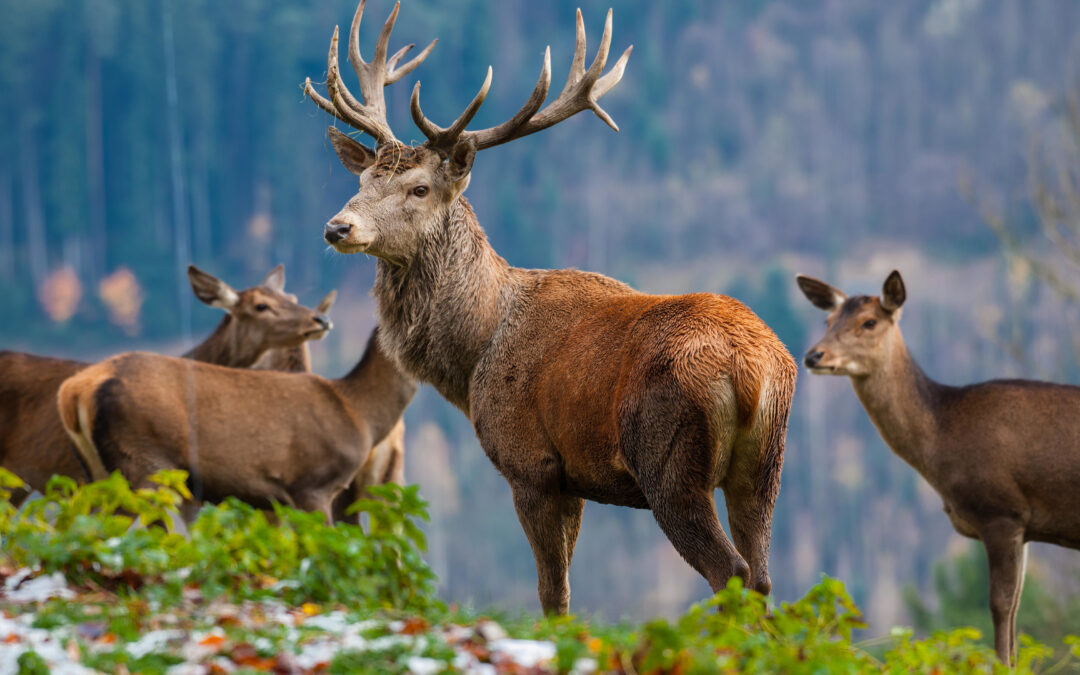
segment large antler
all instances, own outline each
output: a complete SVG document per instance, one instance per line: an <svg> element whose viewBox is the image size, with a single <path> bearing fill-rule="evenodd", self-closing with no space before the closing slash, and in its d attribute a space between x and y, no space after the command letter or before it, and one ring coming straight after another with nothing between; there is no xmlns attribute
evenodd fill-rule
<svg viewBox="0 0 1080 675"><path fill-rule="evenodd" d="M360 0L351 25L348 50L348 57L358 77L363 104L357 100L342 81L338 64L338 40L339 28L335 26L329 49L326 84L329 100L313 89L310 78L305 79L304 90L320 108L342 121L372 136L379 144L396 141L387 121L383 88L397 81L422 63L438 40L434 40L422 52L400 67L396 65L415 44L405 46L388 59L387 54L388 41L399 11L400 2L396 3L378 37L372 62L365 62L361 56L358 43L358 34L366 0Z"/></svg>
<svg viewBox="0 0 1080 675"><path fill-rule="evenodd" d="M558 123L583 110L590 109L615 131L619 130L612 118L596 102L620 81L633 46L627 48L610 71L602 76L611 44L612 10L608 12L598 52L589 68L585 70L586 43L584 23L580 9L578 9L576 47L567 82L559 96L542 110L540 108L547 96L550 84L550 46L546 49L541 73L535 88L524 106L510 119L497 126L481 130L469 131L464 130L486 97L491 83L492 71L490 67L482 87L460 116L447 128L439 127L424 116L419 103L420 82L416 83L412 93L410 106L413 120L429 140L427 145L447 154L458 142L474 139L478 150L501 144L539 131Z"/></svg>

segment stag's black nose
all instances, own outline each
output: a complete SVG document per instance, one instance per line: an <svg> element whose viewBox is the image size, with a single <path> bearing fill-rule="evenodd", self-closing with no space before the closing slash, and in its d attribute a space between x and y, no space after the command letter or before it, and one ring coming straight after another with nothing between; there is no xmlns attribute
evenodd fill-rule
<svg viewBox="0 0 1080 675"><path fill-rule="evenodd" d="M318 324L325 330L329 330L332 326L331 322L329 318L323 315L316 315L313 320Z"/></svg>
<svg viewBox="0 0 1080 675"><path fill-rule="evenodd" d="M324 229L324 239L331 244L337 243L343 240L348 236L352 229L352 225L348 224L342 224L328 223Z"/></svg>
<svg viewBox="0 0 1080 675"><path fill-rule="evenodd" d="M824 355L823 351L812 351L807 353L804 359L804 362L807 367L812 368L816 367L820 362Z"/></svg>

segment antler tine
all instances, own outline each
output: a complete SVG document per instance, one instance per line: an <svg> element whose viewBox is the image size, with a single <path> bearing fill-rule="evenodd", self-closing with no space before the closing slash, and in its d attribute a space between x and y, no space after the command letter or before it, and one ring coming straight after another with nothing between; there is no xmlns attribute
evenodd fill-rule
<svg viewBox="0 0 1080 675"><path fill-rule="evenodd" d="M338 60L338 45L339 31L336 26L331 42L327 68L327 97L320 96L312 86L309 77L305 81L304 90L318 106L338 119L370 135L380 144L397 141L387 122L384 87L397 81L421 64L438 41L433 41L422 52L399 68L398 63L414 45L408 45L387 59L389 38L400 9L400 2L396 3L384 24L377 39L373 59L370 63L364 61L359 51L359 29L367 0L359 0L350 28L347 55L359 82L362 101L357 99L342 82Z"/></svg>
<svg viewBox="0 0 1080 675"><path fill-rule="evenodd" d="M399 60L415 45L411 44L400 50L392 57L388 61L388 71L385 84L388 85L392 84L411 72L423 62L439 40L435 39L421 52L412 59L399 68L395 66Z"/></svg>
<svg viewBox="0 0 1080 675"><path fill-rule="evenodd" d="M414 121L428 139L428 146L443 151L449 151L463 134L465 128L472 119L486 98L491 85L492 75L492 69L489 65L483 85L462 113L449 127L443 128L431 122L423 115L419 102L420 82L415 83L410 102L410 108Z"/></svg>
<svg viewBox="0 0 1080 675"><path fill-rule="evenodd" d="M486 95L491 75L490 69L483 88L466 110L449 128L444 129L430 122L422 113L419 103L419 83L414 87L411 103L413 120L429 140L428 145L447 153L457 142L472 139L480 151L539 131L558 123L583 110L590 109L616 132L620 129L596 101L614 87L622 78L632 47L627 48L610 71L602 75L606 65L612 38L612 12L609 8L600 45L591 65L585 70L586 38L581 10L577 11L575 51L566 83L558 97L541 110L550 86L550 48L545 50L544 62L540 77L529 99L515 115L500 125L483 130L465 131L465 127Z"/></svg>

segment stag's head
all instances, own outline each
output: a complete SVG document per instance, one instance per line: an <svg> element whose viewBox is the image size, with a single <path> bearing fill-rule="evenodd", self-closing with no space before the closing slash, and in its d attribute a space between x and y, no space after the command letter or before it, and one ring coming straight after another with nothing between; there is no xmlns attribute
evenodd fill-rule
<svg viewBox="0 0 1080 675"><path fill-rule="evenodd" d="M838 289L822 281L803 275L797 275L797 283L809 301L817 307L828 312L825 336L809 349L804 359L805 364L813 373L855 376L865 376L879 369L891 355L893 347L900 338L898 324L906 294L905 286L899 272L894 270L885 280L881 296L847 296Z"/></svg>
<svg viewBox="0 0 1080 675"><path fill-rule="evenodd" d="M284 292L285 273L283 264L276 266L259 285L237 292L225 282L193 265L188 266L188 277L195 295L205 304L225 310L232 317L230 327L237 341L250 347L253 352L297 346L307 340L320 339L332 328L332 323L326 314L336 295L332 291L315 310L299 304L295 296Z"/></svg>
<svg viewBox="0 0 1080 675"><path fill-rule="evenodd" d="M546 50L541 74L528 100L516 114L498 126L479 130L466 129L487 95L493 75L490 66L482 87L458 118L445 129L429 121L420 108L420 82L413 87L410 107L413 120L428 140L419 146L407 146L396 139L387 122L383 89L415 69L429 55L435 40L410 61L398 66L402 58L414 45L409 44L388 58L388 41L401 4L395 4L379 35L371 62L362 60L357 39L365 1L360 1L351 25L348 56L359 80L360 100L351 93L342 80L338 63L338 27L331 38L327 70L327 98L316 92L308 78L304 90L320 108L375 140L375 148L369 148L333 127L329 130L331 142L344 166L359 177L359 192L326 224L324 239L342 253L364 252L399 264L407 261L426 239L441 229L451 207L466 189L476 152L540 131L589 108L617 132L618 127L596 101L620 81L632 47L627 48L611 70L604 75L611 39L611 13L609 9L600 46L591 66L585 69L585 31L580 9L577 14L577 43L568 79L558 98L543 107L550 85L550 49Z"/></svg>

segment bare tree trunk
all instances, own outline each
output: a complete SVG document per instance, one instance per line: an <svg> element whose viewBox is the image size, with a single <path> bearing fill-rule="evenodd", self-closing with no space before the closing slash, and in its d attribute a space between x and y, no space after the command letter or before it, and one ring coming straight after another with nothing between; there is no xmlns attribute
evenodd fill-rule
<svg viewBox="0 0 1080 675"><path fill-rule="evenodd" d="M39 186L38 156L34 135L34 126L27 114L23 114L19 132L19 143L21 195L23 207L23 214L27 235L28 262L32 280L35 287L40 287L47 275L47 261L45 245L45 228L43 208Z"/></svg>
<svg viewBox="0 0 1080 675"><path fill-rule="evenodd" d="M87 40L84 58L84 71L86 83L86 161L89 209L88 218L90 230L89 260L84 261L87 277L95 281L105 274L107 267L106 199L104 183L105 171L103 152L103 143L101 85L101 64L91 45L91 41Z"/></svg>
<svg viewBox="0 0 1080 675"><path fill-rule="evenodd" d="M0 282L13 283L15 279L15 260L14 249L15 245L14 228L14 208L11 181L12 177L9 168L5 166L0 172Z"/></svg>
<svg viewBox="0 0 1080 675"><path fill-rule="evenodd" d="M185 269L190 260L189 244L190 237L187 208L187 197L184 176L184 161L179 109L172 7L171 0L163 0L163 41L165 69L166 101L173 217L173 244L177 274L177 288L183 338L189 340L191 332L191 296L186 279Z"/></svg>

